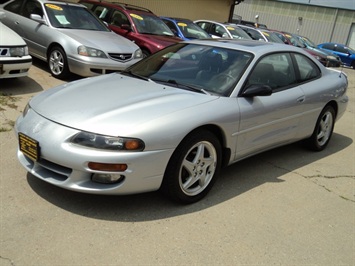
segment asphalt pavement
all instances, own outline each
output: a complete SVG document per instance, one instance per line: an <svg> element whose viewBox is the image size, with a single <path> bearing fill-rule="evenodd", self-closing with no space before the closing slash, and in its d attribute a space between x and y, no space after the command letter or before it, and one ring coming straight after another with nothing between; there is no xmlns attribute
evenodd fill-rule
<svg viewBox="0 0 355 266"><path fill-rule="evenodd" d="M355 135L354 97L355 85L355 69L344 68L350 79L348 94L350 102L343 118L336 124L333 137L326 150L319 152L310 152L297 143L263 153L230 166L224 170L213 188L205 199L192 205L184 206L174 204L156 192L129 196L100 196L83 194L64 190L48 184L27 173L16 159L17 139L14 133L13 125L29 98L42 91L66 82L52 78L44 63L35 60L27 78L0 81L0 265L183 265L355 265L355 146L353 142ZM70 81L80 78L74 76Z"/></svg>

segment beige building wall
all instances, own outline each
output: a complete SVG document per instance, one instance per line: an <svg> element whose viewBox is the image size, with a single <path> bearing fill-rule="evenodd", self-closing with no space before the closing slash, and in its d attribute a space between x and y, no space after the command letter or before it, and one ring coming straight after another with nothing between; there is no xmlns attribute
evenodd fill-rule
<svg viewBox="0 0 355 266"><path fill-rule="evenodd" d="M193 20L202 19L206 19L215 20L223 22L228 20L231 5L235 2L231 0L118 0L111 0L113 1L108 0L107 2L121 2L125 3L139 6L147 8L151 10L159 16L171 16L176 17L187 18ZM79 1L73 0L68 0L75 3Z"/></svg>

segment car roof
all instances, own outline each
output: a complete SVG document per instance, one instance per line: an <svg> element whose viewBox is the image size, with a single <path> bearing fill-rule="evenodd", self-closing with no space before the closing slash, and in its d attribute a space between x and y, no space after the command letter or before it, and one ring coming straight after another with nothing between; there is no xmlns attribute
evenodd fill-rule
<svg viewBox="0 0 355 266"><path fill-rule="evenodd" d="M162 18L177 22L181 21L182 22L186 21L187 22L193 22L192 20L185 18L171 17L163 16L159 16Z"/></svg>
<svg viewBox="0 0 355 266"><path fill-rule="evenodd" d="M296 52L304 54L308 56L309 54L302 49L294 46L288 45L281 43L266 42L262 42L254 40L224 39L202 39L198 40L183 41L183 43L192 43L213 46L223 48L234 49L254 53L255 55L259 55L274 52Z"/></svg>
<svg viewBox="0 0 355 266"><path fill-rule="evenodd" d="M104 1L98 0L100 1L94 0L83 0L80 2L85 2L89 3L98 4L111 7L114 8L120 8L124 10L131 11L146 13L148 13L154 15L155 15L152 11L147 8L130 4L125 3L121 2L113 1L112 2Z"/></svg>

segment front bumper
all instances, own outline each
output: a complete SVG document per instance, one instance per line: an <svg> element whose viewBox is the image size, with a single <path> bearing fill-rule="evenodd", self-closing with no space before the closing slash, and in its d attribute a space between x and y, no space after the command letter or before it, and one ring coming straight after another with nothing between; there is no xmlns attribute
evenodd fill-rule
<svg viewBox="0 0 355 266"><path fill-rule="evenodd" d="M65 127L50 121L40 116L30 109L25 117L20 116L16 122L15 129L17 133L21 132L39 142L40 152L40 157L38 161L34 161L25 155L18 149L17 155L20 162L31 174L47 182L65 189L81 192L95 194L119 195L132 194L158 190L161 184L166 166L174 149L165 150L134 152L121 152L105 151L87 148L71 144L69 139L79 131L74 129ZM88 168L89 161L104 163L124 163L128 165L127 170L120 172L105 172L95 171ZM120 174L123 178L118 183L112 184L106 184L94 182L90 178L96 173Z"/></svg>
<svg viewBox="0 0 355 266"><path fill-rule="evenodd" d="M88 77L111 73L124 70L128 67L136 63L141 60L141 58L137 59L131 59L127 61L122 62L107 58L98 58L81 56L73 57L68 56L68 64L70 72L78 75L84 77Z"/></svg>
<svg viewBox="0 0 355 266"><path fill-rule="evenodd" d="M10 78L23 77L28 75L29 68L31 67L32 63L32 57L28 55L29 56L24 56L20 58L8 57L0 57L0 78Z"/></svg>

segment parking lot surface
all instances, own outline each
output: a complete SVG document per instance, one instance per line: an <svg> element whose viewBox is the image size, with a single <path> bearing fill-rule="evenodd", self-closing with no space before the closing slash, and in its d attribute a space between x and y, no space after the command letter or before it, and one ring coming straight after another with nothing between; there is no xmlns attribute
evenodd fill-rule
<svg viewBox="0 0 355 266"><path fill-rule="evenodd" d="M235 164L223 170L220 178L206 198L195 204L183 206L172 203L156 192L130 196L104 196L88 195L64 190L48 184L27 173L16 159L17 140L13 128L14 122L31 96L65 82L51 77L44 63L35 60L28 77L10 80L0 80L0 205L0 265L307 265L355 265L355 146L353 142L355 135L354 93L355 89L355 70L347 68L342 69L348 74L350 82L348 92L350 100L345 116L336 124L333 137L326 150L319 152L310 152L297 143L263 153ZM70 81L80 78L74 76Z"/></svg>

